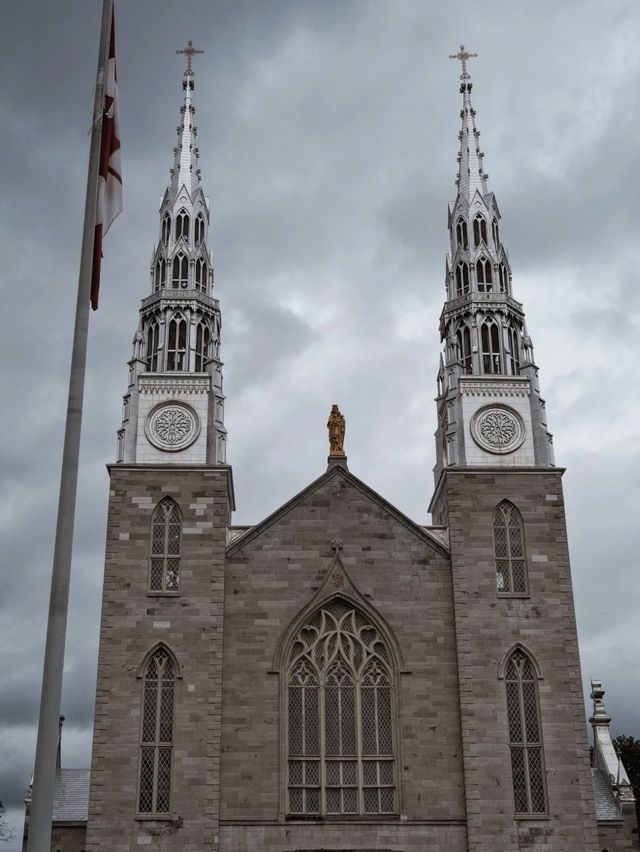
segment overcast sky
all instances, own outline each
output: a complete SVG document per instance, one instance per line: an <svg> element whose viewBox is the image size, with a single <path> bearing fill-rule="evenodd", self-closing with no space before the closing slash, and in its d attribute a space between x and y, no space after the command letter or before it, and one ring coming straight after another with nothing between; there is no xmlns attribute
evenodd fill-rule
<svg viewBox="0 0 640 852"><path fill-rule="evenodd" d="M634 0L431 2L424 0L179 0L121 0L116 11L125 208L106 239L101 308L92 316L63 706L67 718L63 757L66 766L89 766L108 483L105 464L113 461L139 300L149 292L149 259L158 234L158 206L172 161L184 63L174 52L190 39L207 53L196 60L196 119L204 185L212 200L216 290L222 309L226 414L237 501L236 523L255 523L325 470L327 451L326 418L335 401L347 417L347 448L351 470L419 523L424 523L433 480L438 318L443 299L447 201L453 200L460 104L458 65L447 58L462 42L480 55L470 64L484 161L503 216L501 231L513 268L515 296L524 303L559 463L568 469L564 477L583 674L603 679L615 731L640 736L638 519L640 515L638 363L640 359L640 242L637 235L640 5ZM3 3L0 91L3 393L9 416L0 450L2 563L0 606L0 797L21 834L22 801L33 763L84 196L99 24L99 0Z"/></svg>

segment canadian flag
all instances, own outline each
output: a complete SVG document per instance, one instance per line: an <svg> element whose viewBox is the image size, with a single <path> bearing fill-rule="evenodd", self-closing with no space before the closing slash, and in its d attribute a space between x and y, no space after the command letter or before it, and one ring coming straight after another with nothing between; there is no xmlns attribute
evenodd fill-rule
<svg viewBox="0 0 640 852"><path fill-rule="evenodd" d="M105 92L102 119L100 154L98 170L98 185L91 288L91 305L94 311L98 308L98 302L102 253L102 241L112 223L122 210L122 181L117 88L114 16L112 11L111 27L108 54L105 70Z"/></svg>

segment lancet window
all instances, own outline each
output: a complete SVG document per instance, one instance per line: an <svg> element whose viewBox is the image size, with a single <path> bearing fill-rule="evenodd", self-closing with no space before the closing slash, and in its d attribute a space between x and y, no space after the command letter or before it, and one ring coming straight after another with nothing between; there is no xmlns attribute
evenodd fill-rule
<svg viewBox="0 0 640 852"><path fill-rule="evenodd" d="M456 289L456 296L460 296L469 292L470 287L469 278L469 265L465 262L460 262L456 267L455 273Z"/></svg>
<svg viewBox="0 0 640 852"><path fill-rule="evenodd" d="M487 243L487 229L486 220L479 212L474 219L473 223L474 243L474 247L479 247L482 242Z"/></svg>
<svg viewBox="0 0 640 852"><path fill-rule="evenodd" d="M146 358L147 370L151 372L157 372L159 363L159 323L153 322L148 326L146 340Z"/></svg>
<svg viewBox="0 0 640 852"><path fill-rule="evenodd" d="M166 260L163 258L159 258L155 266L154 283L154 292L158 291L166 286Z"/></svg>
<svg viewBox="0 0 640 852"><path fill-rule="evenodd" d="M508 291L508 273L506 267L504 263L500 263L498 271L499 273L499 282L500 292L507 293Z"/></svg>
<svg viewBox="0 0 640 852"><path fill-rule="evenodd" d="M197 324L196 337L195 360L195 372L201 372L205 370L205 366L209 357L211 341L211 334L208 326L204 321Z"/></svg>
<svg viewBox="0 0 640 852"><path fill-rule="evenodd" d="M172 278L172 284L173 288L188 288L188 259L186 255L182 253L178 253L173 259Z"/></svg>
<svg viewBox="0 0 640 852"><path fill-rule="evenodd" d="M200 245L204 239L204 218L200 212L195 218L194 227L194 238L196 246Z"/></svg>
<svg viewBox="0 0 640 852"><path fill-rule="evenodd" d="M196 262L195 267L195 283L196 289L204 293L207 291L207 286L208 266L206 260L200 257Z"/></svg>
<svg viewBox="0 0 640 852"><path fill-rule="evenodd" d="M500 244L499 233L499 227L497 218L494 217L492 220L492 236L494 245L497 250Z"/></svg>
<svg viewBox="0 0 640 852"><path fill-rule="evenodd" d="M508 723L515 813L520 815L545 813L547 809L544 772L544 767L537 678L533 663L523 651L519 649L512 654L507 664L505 674Z"/></svg>
<svg viewBox="0 0 640 852"><path fill-rule="evenodd" d="M165 214L162 220L161 235L161 239L164 246L167 246L169 242L171 227L171 219L168 213Z"/></svg>
<svg viewBox="0 0 640 852"><path fill-rule="evenodd" d="M508 330L509 352L509 357L510 373L517 376L520 372L520 355L519 332L517 328L510 326Z"/></svg>
<svg viewBox="0 0 640 852"><path fill-rule="evenodd" d="M392 664L389 651L377 628L368 617L346 600L336 598L312 615L298 631L288 660L287 677L288 711L288 813L293 814L324 815L359 814L389 814L397 812L393 722Z"/></svg>
<svg viewBox="0 0 640 852"><path fill-rule="evenodd" d="M186 210L183 207L176 216L175 231L176 241L183 237L186 242L189 238L189 231L190 221L189 216Z"/></svg>
<svg viewBox="0 0 640 852"><path fill-rule="evenodd" d="M483 372L490 374L500 374L502 370L501 348L500 341L500 330L496 321L490 315L481 324L482 367Z"/></svg>
<svg viewBox="0 0 640 852"><path fill-rule="evenodd" d="M181 553L182 519L179 507L171 498L166 498L157 505L152 516L151 533L150 568L149 587L151 591L177 592L179 588Z"/></svg>
<svg viewBox="0 0 640 852"><path fill-rule="evenodd" d="M166 370L184 370L188 369L187 358L187 320L180 314L175 314L169 322L168 329L167 362Z"/></svg>
<svg viewBox="0 0 640 852"><path fill-rule="evenodd" d="M528 588L524 539L524 527L522 517L517 508L508 501L504 501L496 509L494 513L493 525L494 547L498 593L526 594Z"/></svg>
<svg viewBox="0 0 640 852"><path fill-rule="evenodd" d="M153 654L146 664L143 679L142 718L140 752L138 812L142 814L170 814L174 707L175 668L172 659L166 650L160 646Z"/></svg>
<svg viewBox="0 0 640 852"><path fill-rule="evenodd" d="M476 263L476 277L478 289L479 292L490 292L492 289L492 266L490 260L485 257L480 257Z"/></svg>
<svg viewBox="0 0 640 852"><path fill-rule="evenodd" d="M458 246L464 249L468 249L468 230L466 221L462 218L459 218L456 225L456 237Z"/></svg>
<svg viewBox="0 0 640 852"><path fill-rule="evenodd" d="M472 357L470 331L469 327L466 323L458 327L456 334L457 358L462 364L464 372L468 374L472 374Z"/></svg>

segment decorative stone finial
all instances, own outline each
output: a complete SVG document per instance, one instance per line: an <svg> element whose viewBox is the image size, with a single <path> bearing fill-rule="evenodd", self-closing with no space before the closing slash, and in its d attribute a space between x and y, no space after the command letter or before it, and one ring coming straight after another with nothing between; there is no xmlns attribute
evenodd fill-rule
<svg viewBox="0 0 640 852"><path fill-rule="evenodd" d="M346 422L344 417L340 412L337 404L333 404L329 417L327 425L329 433L330 456L345 456L344 447L344 442L346 426Z"/></svg>

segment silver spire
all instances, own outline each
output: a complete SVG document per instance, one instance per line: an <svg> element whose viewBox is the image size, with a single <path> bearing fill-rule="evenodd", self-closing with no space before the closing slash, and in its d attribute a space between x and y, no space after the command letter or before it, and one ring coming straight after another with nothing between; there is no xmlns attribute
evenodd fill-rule
<svg viewBox="0 0 640 852"><path fill-rule="evenodd" d="M480 135L475 126L475 112L472 107L470 94L472 87L471 79L467 69L467 60L477 57L477 53L469 53L462 44L458 53L449 55L449 58L460 61L462 67L460 91L463 96L463 106L460 114L462 121L462 126L459 136L460 141L459 166L459 171L456 182L459 192L469 201L477 189L483 195L487 193L486 175L483 170L482 163L483 154L479 150L478 139Z"/></svg>

